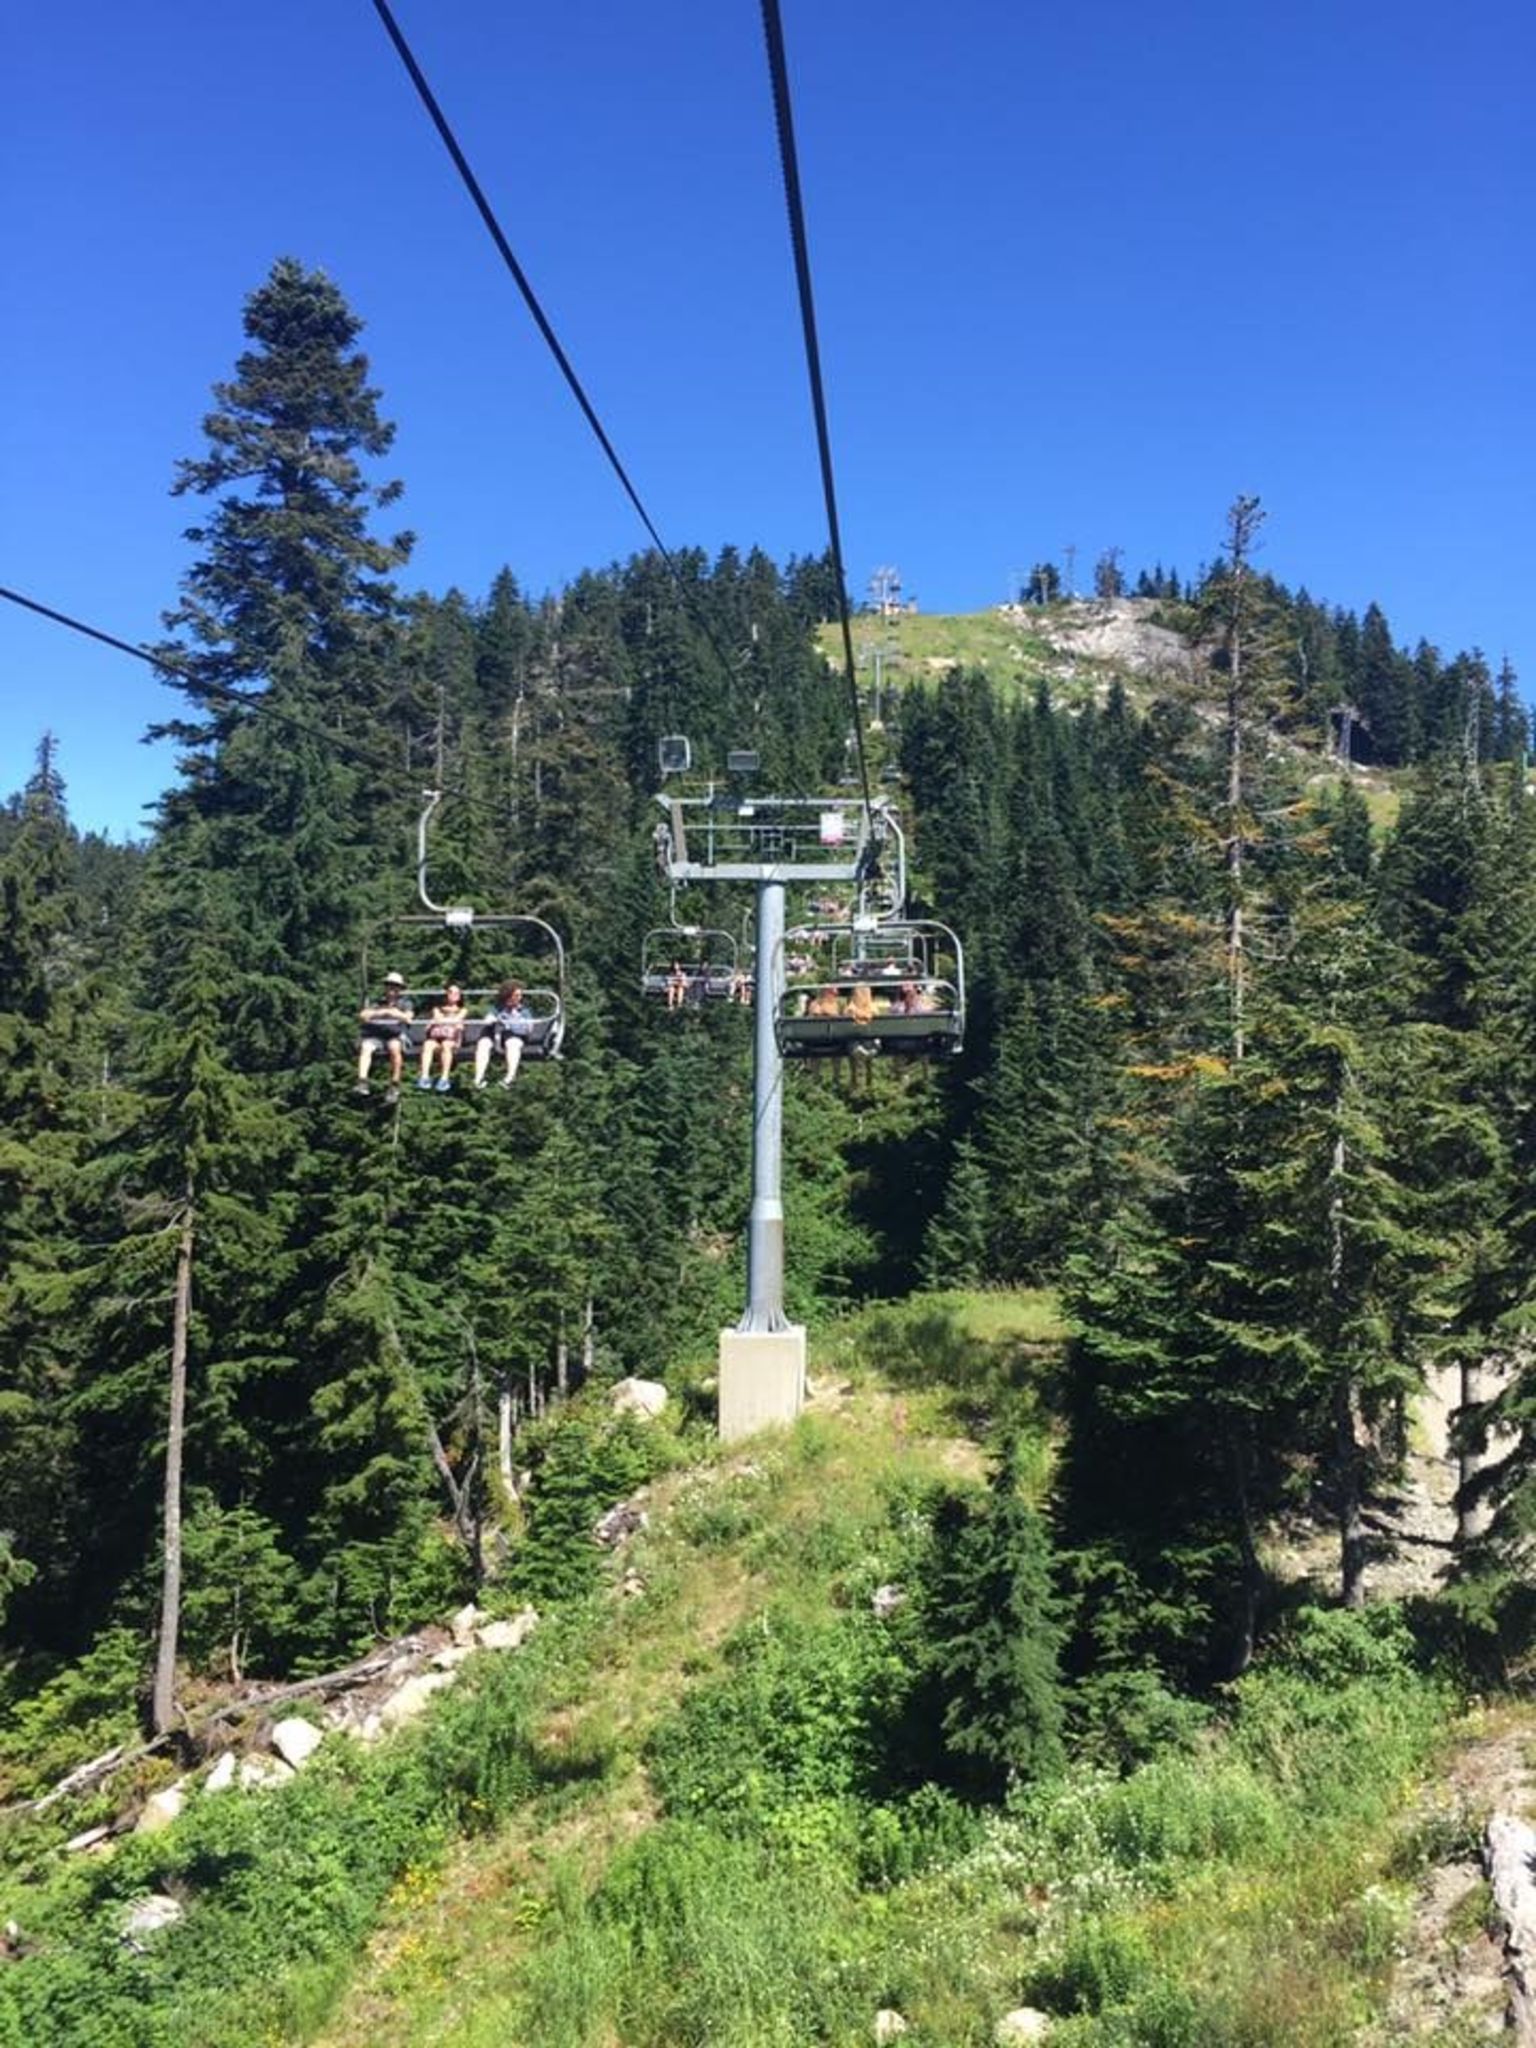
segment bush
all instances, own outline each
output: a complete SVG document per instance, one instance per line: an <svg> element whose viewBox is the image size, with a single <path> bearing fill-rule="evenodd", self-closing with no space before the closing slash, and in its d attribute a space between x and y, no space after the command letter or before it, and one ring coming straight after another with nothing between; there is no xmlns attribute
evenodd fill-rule
<svg viewBox="0 0 1536 2048"><path fill-rule="evenodd" d="M732 1668L723 1679L696 1688L653 1736L647 1753L654 1783L668 1813L749 1822L786 1803L878 1793L890 1770L883 1733L905 1697L910 1676L886 1631L868 1615L847 1615L816 1625L765 1616L727 1646Z"/></svg>
<svg viewBox="0 0 1536 2048"><path fill-rule="evenodd" d="M600 1516L668 1465L671 1439L653 1423L567 1412L529 1439L535 1479L528 1499L526 1532L511 1561L508 1577L513 1592L541 1603L579 1598L596 1585L603 1556L591 1533Z"/></svg>

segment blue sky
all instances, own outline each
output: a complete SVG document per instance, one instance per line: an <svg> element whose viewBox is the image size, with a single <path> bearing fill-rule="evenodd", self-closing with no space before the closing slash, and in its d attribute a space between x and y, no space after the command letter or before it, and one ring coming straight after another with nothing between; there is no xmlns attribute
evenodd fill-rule
<svg viewBox="0 0 1536 2048"><path fill-rule="evenodd" d="M1532 610L1533 12L1511 0L1350 0L1032 9L1010 0L783 0L848 568L856 596L876 564L896 564L925 611L976 610L1005 596L1013 572L1075 546L1079 582L1106 545L1189 572L1216 552L1231 498L1257 491L1268 509L1263 566L1335 604L1383 604L1398 640L1507 655L1536 692ZM406 585L479 597L504 563L535 594L643 547L645 538L504 273L366 0L147 0L135 10L81 0L12 23L0 166L7 243L0 362L0 581L132 640L154 638L191 556L169 480L241 346L240 305L281 253L328 270L362 318L418 545ZM752 0L395 1L397 14L663 536L671 547L760 544L777 558L820 549L825 533L758 10ZM171 699L139 665L0 604L0 792L20 784L45 724L58 732L73 814L83 827L132 831L172 765L139 737Z"/></svg>

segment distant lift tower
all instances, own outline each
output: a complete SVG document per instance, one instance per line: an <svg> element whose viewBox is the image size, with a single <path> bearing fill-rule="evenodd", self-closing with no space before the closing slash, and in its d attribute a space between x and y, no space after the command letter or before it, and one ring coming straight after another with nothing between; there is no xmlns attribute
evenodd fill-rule
<svg viewBox="0 0 1536 2048"><path fill-rule="evenodd" d="M885 861L901 862L901 834L885 800L765 798L748 793L756 755L729 755L730 788L697 796L658 795L663 817L656 834L659 863L673 885L718 883L755 885L753 1190L748 1233L747 1304L739 1324L721 1332L719 1352L719 1430L723 1440L737 1439L770 1424L791 1422L799 1414L805 1395L805 1329L788 1321L783 1305L782 1104L783 1062L776 1027L785 989L786 885L870 887ZM892 886L892 877L880 874L881 887Z"/></svg>

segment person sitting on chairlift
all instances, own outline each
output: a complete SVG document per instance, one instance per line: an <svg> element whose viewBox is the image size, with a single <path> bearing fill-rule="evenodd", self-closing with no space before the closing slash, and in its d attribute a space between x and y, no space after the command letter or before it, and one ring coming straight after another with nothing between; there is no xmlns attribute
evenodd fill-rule
<svg viewBox="0 0 1536 2048"><path fill-rule="evenodd" d="M931 1014L937 1010L938 1004L931 991L912 982L906 982L901 987L901 1011L907 1015Z"/></svg>
<svg viewBox="0 0 1536 2048"><path fill-rule="evenodd" d="M390 1079L385 1098L387 1102L397 1101L403 1074L404 1035L415 1013L404 995L404 976L392 971L385 978L383 994L378 1000L365 1004L360 1013L361 1032L358 1051L355 1093L366 1096L370 1093L369 1075L373 1059L381 1046L387 1051Z"/></svg>
<svg viewBox="0 0 1536 2048"><path fill-rule="evenodd" d="M451 1074L456 1055L463 1038L467 1013L461 989L454 983L445 990L443 1002L432 1009L421 1051L418 1087L424 1090L433 1088L432 1069L435 1063L441 1068L435 1084L437 1092L448 1092L451 1088Z"/></svg>
<svg viewBox="0 0 1536 2048"><path fill-rule="evenodd" d="M872 1025L877 1015L873 993L868 983L861 981L855 985L851 993L845 1014L849 1020L860 1026Z"/></svg>
<svg viewBox="0 0 1536 2048"><path fill-rule="evenodd" d="M498 991L494 1006L486 1013L486 1028L480 1036L475 1049L474 1086L483 1090L488 1084L488 1071L493 1053L500 1052L506 1064L500 1086L510 1088L517 1077L525 1041L532 1035L533 1015L524 1002L521 984L509 979Z"/></svg>
<svg viewBox="0 0 1536 2048"><path fill-rule="evenodd" d="M808 1017L837 1018L843 1014L841 1000L835 987L827 985L812 996L805 1013Z"/></svg>

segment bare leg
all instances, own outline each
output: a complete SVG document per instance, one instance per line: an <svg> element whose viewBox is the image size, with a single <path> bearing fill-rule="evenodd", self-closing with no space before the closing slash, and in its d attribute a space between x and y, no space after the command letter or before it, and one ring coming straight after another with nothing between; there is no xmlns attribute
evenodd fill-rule
<svg viewBox="0 0 1536 2048"><path fill-rule="evenodd" d="M515 1080L520 1066L524 1042L519 1038L509 1035L506 1041L505 1050L506 1071L502 1086L510 1087Z"/></svg>

